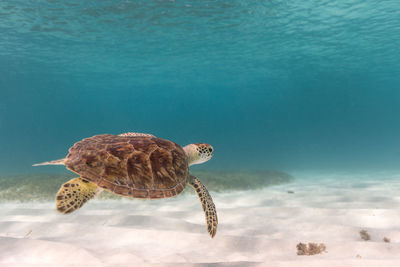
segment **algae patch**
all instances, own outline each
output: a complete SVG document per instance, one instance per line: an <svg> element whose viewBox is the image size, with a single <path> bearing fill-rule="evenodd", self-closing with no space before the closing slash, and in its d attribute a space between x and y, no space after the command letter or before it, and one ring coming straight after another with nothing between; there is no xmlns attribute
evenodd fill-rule
<svg viewBox="0 0 400 267"><path fill-rule="evenodd" d="M4 202L11 201L25 202L34 201L46 201L53 200L61 185L77 175L72 173L58 173L56 174L46 173L44 174L31 174L8 176L4 175L0 177L0 201ZM238 172L208 171L193 171L192 174L199 178L207 187L211 191L215 191L220 192L224 191L245 190L249 190L260 189L264 187L291 182L294 178L288 174L282 172L276 171ZM117 199L122 197L109 192L103 192L96 198L101 199ZM183 193L194 193L189 188Z"/></svg>

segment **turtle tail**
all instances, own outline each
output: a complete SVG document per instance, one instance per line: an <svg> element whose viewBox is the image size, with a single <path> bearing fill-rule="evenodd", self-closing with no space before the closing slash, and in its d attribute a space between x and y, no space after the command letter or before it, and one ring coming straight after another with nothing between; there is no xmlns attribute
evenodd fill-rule
<svg viewBox="0 0 400 267"><path fill-rule="evenodd" d="M42 163L33 164L32 166L36 166L49 165L64 165L65 159L65 158L57 160L56 160L44 162Z"/></svg>

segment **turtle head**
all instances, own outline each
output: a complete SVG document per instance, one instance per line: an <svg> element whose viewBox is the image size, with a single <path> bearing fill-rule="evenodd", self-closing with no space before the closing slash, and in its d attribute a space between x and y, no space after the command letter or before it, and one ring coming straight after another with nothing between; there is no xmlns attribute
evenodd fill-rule
<svg viewBox="0 0 400 267"><path fill-rule="evenodd" d="M204 163L212 158L214 151L213 147L211 145L203 143L195 143L197 144L192 144L188 145L183 148L188 158L189 167L191 165Z"/></svg>

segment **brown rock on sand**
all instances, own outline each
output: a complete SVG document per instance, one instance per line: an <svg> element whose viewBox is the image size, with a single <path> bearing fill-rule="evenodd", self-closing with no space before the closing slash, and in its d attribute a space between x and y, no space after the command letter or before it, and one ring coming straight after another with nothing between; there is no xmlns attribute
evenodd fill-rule
<svg viewBox="0 0 400 267"><path fill-rule="evenodd" d="M320 244L314 243L310 243L306 244L302 243L298 243L296 247L297 247L297 255L312 255L321 254L322 252L326 252L326 248L325 244L321 243Z"/></svg>
<svg viewBox="0 0 400 267"><path fill-rule="evenodd" d="M366 241L370 240L370 236L368 232L366 231L368 230L362 230L359 232L362 239Z"/></svg>
<svg viewBox="0 0 400 267"><path fill-rule="evenodd" d="M384 237L383 240L384 242L389 243L391 242L390 238Z"/></svg>

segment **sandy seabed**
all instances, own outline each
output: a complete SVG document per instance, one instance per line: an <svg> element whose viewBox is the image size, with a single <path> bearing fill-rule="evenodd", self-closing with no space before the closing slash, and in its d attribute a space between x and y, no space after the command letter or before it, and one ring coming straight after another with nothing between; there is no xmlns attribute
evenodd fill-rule
<svg viewBox="0 0 400 267"><path fill-rule="evenodd" d="M342 175L323 175L313 174L311 178L300 174L300 178L291 183L251 191L211 192L218 210L219 225L216 237L212 240L206 231L204 216L199 201L195 195L185 194L172 199L156 200L93 200L74 214L62 215L56 212L53 203L0 203L0 266L22 266L34 264L41 266L150 266L154 265L173 266L360 266L400 266L400 175L361 175L357 177ZM326 253L310 256L298 256L296 246L299 242L305 243L312 242L326 244ZM360 230L367 230L371 240L362 240ZM391 242L383 242L385 236Z"/></svg>

